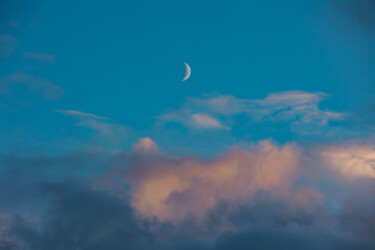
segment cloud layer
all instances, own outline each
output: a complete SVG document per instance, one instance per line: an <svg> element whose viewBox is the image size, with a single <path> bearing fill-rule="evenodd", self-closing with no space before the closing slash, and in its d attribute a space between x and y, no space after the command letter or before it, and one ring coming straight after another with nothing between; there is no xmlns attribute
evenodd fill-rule
<svg viewBox="0 0 375 250"><path fill-rule="evenodd" d="M374 147L357 144L321 146L309 150L294 144L276 145L268 140L241 148L236 147L208 159L165 153L151 138L143 138L133 145L132 151L119 152L105 165L105 156L99 152L81 153L66 156L28 158L15 155L0 155L0 196L0 249L7 249L167 249L278 249L373 249L375 232L373 225L375 214L372 208L375 203L372 198L374 187L373 176L367 173L373 164Z"/></svg>
<svg viewBox="0 0 375 250"><path fill-rule="evenodd" d="M318 106L319 104L327 94L320 92L289 91L285 92L270 93L263 99L242 99L229 95L216 95L203 98L188 98L185 104L179 109L175 111L169 112L158 117L159 121L164 122L174 122L181 123L191 128L208 129L230 129L228 118L232 117L239 114L245 114L250 120L255 121L264 120L274 122L280 122L289 123L293 131L299 133L315 133L323 127L327 125L329 121L340 120L344 118L345 114L325 110L321 110Z"/></svg>

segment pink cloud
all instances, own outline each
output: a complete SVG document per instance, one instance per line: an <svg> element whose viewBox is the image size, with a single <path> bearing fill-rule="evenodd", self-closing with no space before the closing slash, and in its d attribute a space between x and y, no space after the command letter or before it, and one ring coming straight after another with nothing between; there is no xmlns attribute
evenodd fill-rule
<svg viewBox="0 0 375 250"><path fill-rule="evenodd" d="M150 138L144 138L133 146L133 153L128 157L127 166L121 166L125 171L115 171L109 167L108 173L123 174L123 181L131 185L130 192L132 206L144 217L156 217L162 221L168 221L176 223L183 221L187 216L193 216L203 221L207 213L221 202L227 202L235 206L251 206L255 204L254 197L260 192L264 192L271 201L282 201L292 210L303 208L312 214L315 210L315 204L320 204L323 197L321 193L313 188L295 188L294 183L303 170L299 166L301 154L300 149L292 144L279 147L268 141L264 141L247 149L233 148L226 153L218 155L208 160L204 160L197 157L178 157L160 153L156 144ZM108 176L104 175L102 180L109 180Z"/></svg>
<svg viewBox="0 0 375 250"><path fill-rule="evenodd" d="M340 174L342 178L353 180L361 178L368 178L372 179L375 178L375 151L374 147L369 146L365 145L346 145L344 146L334 146L325 148L321 151L321 155L324 159L328 166L334 171Z"/></svg>

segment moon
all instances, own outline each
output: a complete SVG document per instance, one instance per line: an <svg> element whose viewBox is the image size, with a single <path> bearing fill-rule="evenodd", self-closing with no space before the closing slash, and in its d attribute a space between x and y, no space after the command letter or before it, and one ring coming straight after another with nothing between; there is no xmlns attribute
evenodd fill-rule
<svg viewBox="0 0 375 250"><path fill-rule="evenodd" d="M186 73L185 74L184 79L183 77L182 81L185 81L190 77L191 73L191 69L189 65L185 62L184 64L185 64Z"/></svg>

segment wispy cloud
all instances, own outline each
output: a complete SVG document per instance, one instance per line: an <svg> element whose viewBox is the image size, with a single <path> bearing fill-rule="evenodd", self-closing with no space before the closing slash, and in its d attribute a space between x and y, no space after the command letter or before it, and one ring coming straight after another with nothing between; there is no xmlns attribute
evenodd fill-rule
<svg viewBox="0 0 375 250"><path fill-rule="evenodd" d="M55 62L55 55L51 54L41 53L29 52L25 52L24 55L25 57L48 62L53 63Z"/></svg>
<svg viewBox="0 0 375 250"><path fill-rule="evenodd" d="M188 98L185 104L179 109L175 111L169 112L158 117L159 121L168 122L178 122L190 127L211 129L215 128L228 129L229 127L226 123L227 118L240 114L245 114L254 121L265 120L276 122L290 122L291 126L296 132L303 133L307 132L306 128L317 127L322 127L332 120L340 120L345 116L344 114L320 109L318 105L328 95L320 92L289 91L285 92L270 93L263 99L240 99L230 95L218 95L200 98Z"/></svg>
<svg viewBox="0 0 375 250"><path fill-rule="evenodd" d="M82 127L88 128L92 130L98 131L103 137L105 137L113 139L119 139L128 136L129 132L129 128L120 124L113 123L109 123L93 119L89 119L87 120L83 120L78 122L76 125Z"/></svg>
<svg viewBox="0 0 375 250"><path fill-rule="evenodd" d="M0 55L3 57L7 57L12 54L12 53L14 50L17 43L17 39L12 36L4 34L2 35L0 35Z"/></svg>
<svg viewBox="0 0 375 250"><path fill-rule="evenodd" d="M41 92L42 96L48 99L57 99L61 98L64 94L64 90L60 87L47 80L36 77L23 73L17 73L6 77L0 78L0 94L4 94L9 93L11 85L20 84L27 86L31 92Z"/></svg>
<svg viewBox="0 0 375 250"><path fill-rule="evenodd" d="M192 114L188 112L182 111L181 113L177 111L178 112L172 112L158 117L160 121L173 122L181 123L189 127L196 129L212 129L210 130L230 129L229 127L222 124L222 122L212 116L208 114L202 113L194 113Z"/></svg>
<svg viewBox="0 0 375 250"><path fill-rule="evenodd" d="M206 114L202 113L198 113L190 116L191 121L191 125L197 128L212 129L229 129L229 127L222 125L221 122L214 118Z"/></svg>
<svg viewBox="0 0 375 250"><path fill-rule="evenodd" d="M106 117L100 116L98 116L94 114L84 112L73 110L62 110L56 109L55 112L58 112L64 114L66 116L72 116L81 117L90 118L99 119L108 120L111 119Z"/></svg>
<svg viewBox="0 0 375 250"><path fill-rule="evenodd" d="M120 140L128 136L130 132L129 128L123 125L111 122L112 119L103 116L99 116L94 114L75 110L60 110L58 109L53 112L57 112L66 116L73 117L77 120L76 126L81 127L87 128L94 131L97 131L101 136L111 140Z"/></svg>

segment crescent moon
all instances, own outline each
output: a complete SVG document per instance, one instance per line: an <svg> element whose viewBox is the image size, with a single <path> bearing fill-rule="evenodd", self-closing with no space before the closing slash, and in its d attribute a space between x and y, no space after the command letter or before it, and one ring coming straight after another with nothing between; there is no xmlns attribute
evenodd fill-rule
<svg viewBox="0 0 375 250"><path fill-rule="evenodd" d="M185 62L184 64L185 64L186 73L185 74L184 79L183 77L182 81L185 81L190 77L191 73L191 69L189 65Z"/></svg>

